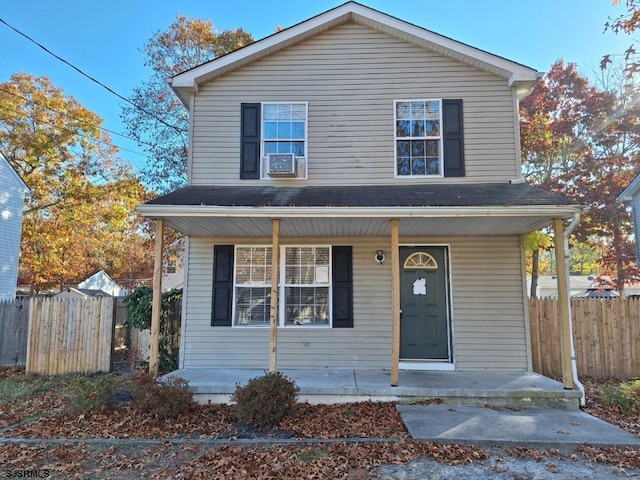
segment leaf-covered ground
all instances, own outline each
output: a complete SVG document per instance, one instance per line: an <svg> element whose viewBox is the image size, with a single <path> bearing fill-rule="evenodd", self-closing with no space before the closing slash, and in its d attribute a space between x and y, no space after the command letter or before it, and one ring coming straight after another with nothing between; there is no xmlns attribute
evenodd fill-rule
<svg viewBox="0 0 640 480"><path fill-rule="evenodd" d="M442 445L410 440L393 402L368 402L337 405L301 405L275 429L263 432L237 422L230 407L226 405L193 406L175 420L163 420L137 410L124 394L106 407L90 412L77 412L69 408L69 377L50 378L25 375L22 369L0 369L0 436L18 439L76 439L67 443L0 443L0 473L15 474L28 471L48 474L50 478L225 478L297 478L356 479L375 478L381 465L404 464L422 457L453 466L501 461L494 452L472 446ZM526 458L552 465L559 459L613 464L622 472L626 468L640 468L640 451L632 449L604 449L585 446L580 451L564 455L559 452L516 449L504 450L499 454L513 459ZM640 427L638 415L625 413L605 401L605 382L587 381L588 405L586 411L639 435ZM259 443L239 445L235 440L262 438L313 439L307 443ZM113 439L112 443L92 444L94 438ZM157 443L139 443L133 439L156 439ZM230 440L228 444L209 444L208 440ZM371 439L353 442L352 438ZM123 379L120 388L128 387Z"/></svg>

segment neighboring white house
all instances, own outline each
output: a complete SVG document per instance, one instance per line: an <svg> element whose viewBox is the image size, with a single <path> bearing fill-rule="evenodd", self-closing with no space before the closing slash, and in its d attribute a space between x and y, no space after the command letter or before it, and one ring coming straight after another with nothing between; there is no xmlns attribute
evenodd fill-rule
<svg viewBox="0 0 640 480"><path fill-rule="evenodd" d="M0 301L15 299L17 280L24 202L24 198L29 189L20 176L3 156L0 156Z"/></svg>
<svg viewBox="0 0 640 480"><path fill-rule="evenodd" d="M168 291L174 289L178 289L183 287L184 279L184 272L183 268L179 268L174 271L170 273L166 273L163 277L162 282L162 287L163 291Z"/></svg>
<svg viewBox="0 0 640 480"><path fill-rule="evenodd" d="M126 295L126 290L116 283L104 270L100 270L77 285L77 288L81 290L85 289L88 290L100 290L115 297Z"/></svg>

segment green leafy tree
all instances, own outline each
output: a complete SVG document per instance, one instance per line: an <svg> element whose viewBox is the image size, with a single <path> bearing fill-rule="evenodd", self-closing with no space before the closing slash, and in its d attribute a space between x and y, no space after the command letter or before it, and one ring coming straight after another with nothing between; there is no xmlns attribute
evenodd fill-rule
<svg viewBox="0 0 640 480"><path fill-rule="evenodd" d="M167 83L167 78L207 62L253 42L252 35L241 29L232 29L221 32L215 31L211 20L190 19L178 14L175 22L164 31L157 31L144 46L142 51L145 56L145 65L153 70L150 79L134 89L131 100L143 109L124 104L122 117L129 134L138 140L140 146L147 149L152 159L144 172L147 182L161 192L171 190L185 185L188 141L188 112Z"/></svg>
<svg viewBox="0 0 640 480"><path fill-rule="evenodd" d="M173 289L162 294L159 334L159 352L158 367L160 373L168 373L178 368L181 319L182 289ZM126 308L126 316L124 324L142 330L146 330L151 328L153 289L147 286L141 286L132 291L124 300Z"/></svg>
<svg viewBox="0 0 640 480"><path fill-rule="evenodd" d="M592 275L597 274L599 269L598 260L598 251L591 246L585 243L578 243L570 250L570 273L576 275Z"/></svg>

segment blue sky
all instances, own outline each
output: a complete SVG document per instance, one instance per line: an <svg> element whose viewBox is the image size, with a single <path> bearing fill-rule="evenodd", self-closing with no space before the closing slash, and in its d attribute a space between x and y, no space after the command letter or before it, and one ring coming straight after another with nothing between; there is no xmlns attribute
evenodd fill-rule
<svg viewBox="0 0 640 480"><path fill-rule="evenodd" d="M156 31L165 29L180 14L193 18L211 19L216 30L242 27L258 39L273 33L277 26L288 27L342 4L343 0L79 0L0 0L0 18L125 97L130 95L134 87L149 77L150 73L143 65L142 46ZM610 0L361 0L360 3L454 39L543 71L559 58L577 63L584 75L593 76L597 70L601 57L606 54L621 54L632 42L632 38L603 31L606 20L624 13L624 6L612 6ZM42 50L4 25L0 23L0 82L7 81L14 72L21 72L50 77L55 84L105 120L104 128L125 133L119 117L122 101ZM144 165L145 157L122 149L121 157L138 166ZM114 135L114 143L128 150L144 152L132 142Z"/></svg>

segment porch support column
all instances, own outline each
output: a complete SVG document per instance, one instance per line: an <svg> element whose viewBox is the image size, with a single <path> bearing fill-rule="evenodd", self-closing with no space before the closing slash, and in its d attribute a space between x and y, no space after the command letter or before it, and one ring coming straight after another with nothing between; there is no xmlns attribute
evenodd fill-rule
<svg viewBox="0 0 640 480"><path fill-rule="evenodd" d="M153 278L153 284L152 311L151 315L150 344L149 373L155 378L158 373L159 344L159 331L161 311L162 289L162 262L164 219L156 219L155 248Z"/></svg>
<svg viewBox="0 0 640 480"><path fill-rule="evenodd" d="M564 233L562 219L558 218L553 220L555 253L557 276L558 300L558 316L560 337L561 365L563 383L564 389L575 389L574 379L572 370L571 347L572 338L570 302L569 293L569 284L567 264L567 254L564 242Z"/></svg>
<svg viewBox="0 0 640 480"><path fill-rule="evenodd" d="M391 231L391 253L392 291L392 354L391 377L391 386L398 386L399 374L400 342L400 277L399 254L399 244L398 219L391 219L390 223Z"/></svg>
<svg viewBox="0 0 640 480"><path fill-rule="evenodd" d="M280 219L272 219L272 262L271 283L270 306L270 354L269 358L270 368L270 372L276 372L277 368L277 336L278 314L278 302L279 290L278 286L279 276L278 270L279 264L280 224Z"/></svg>

